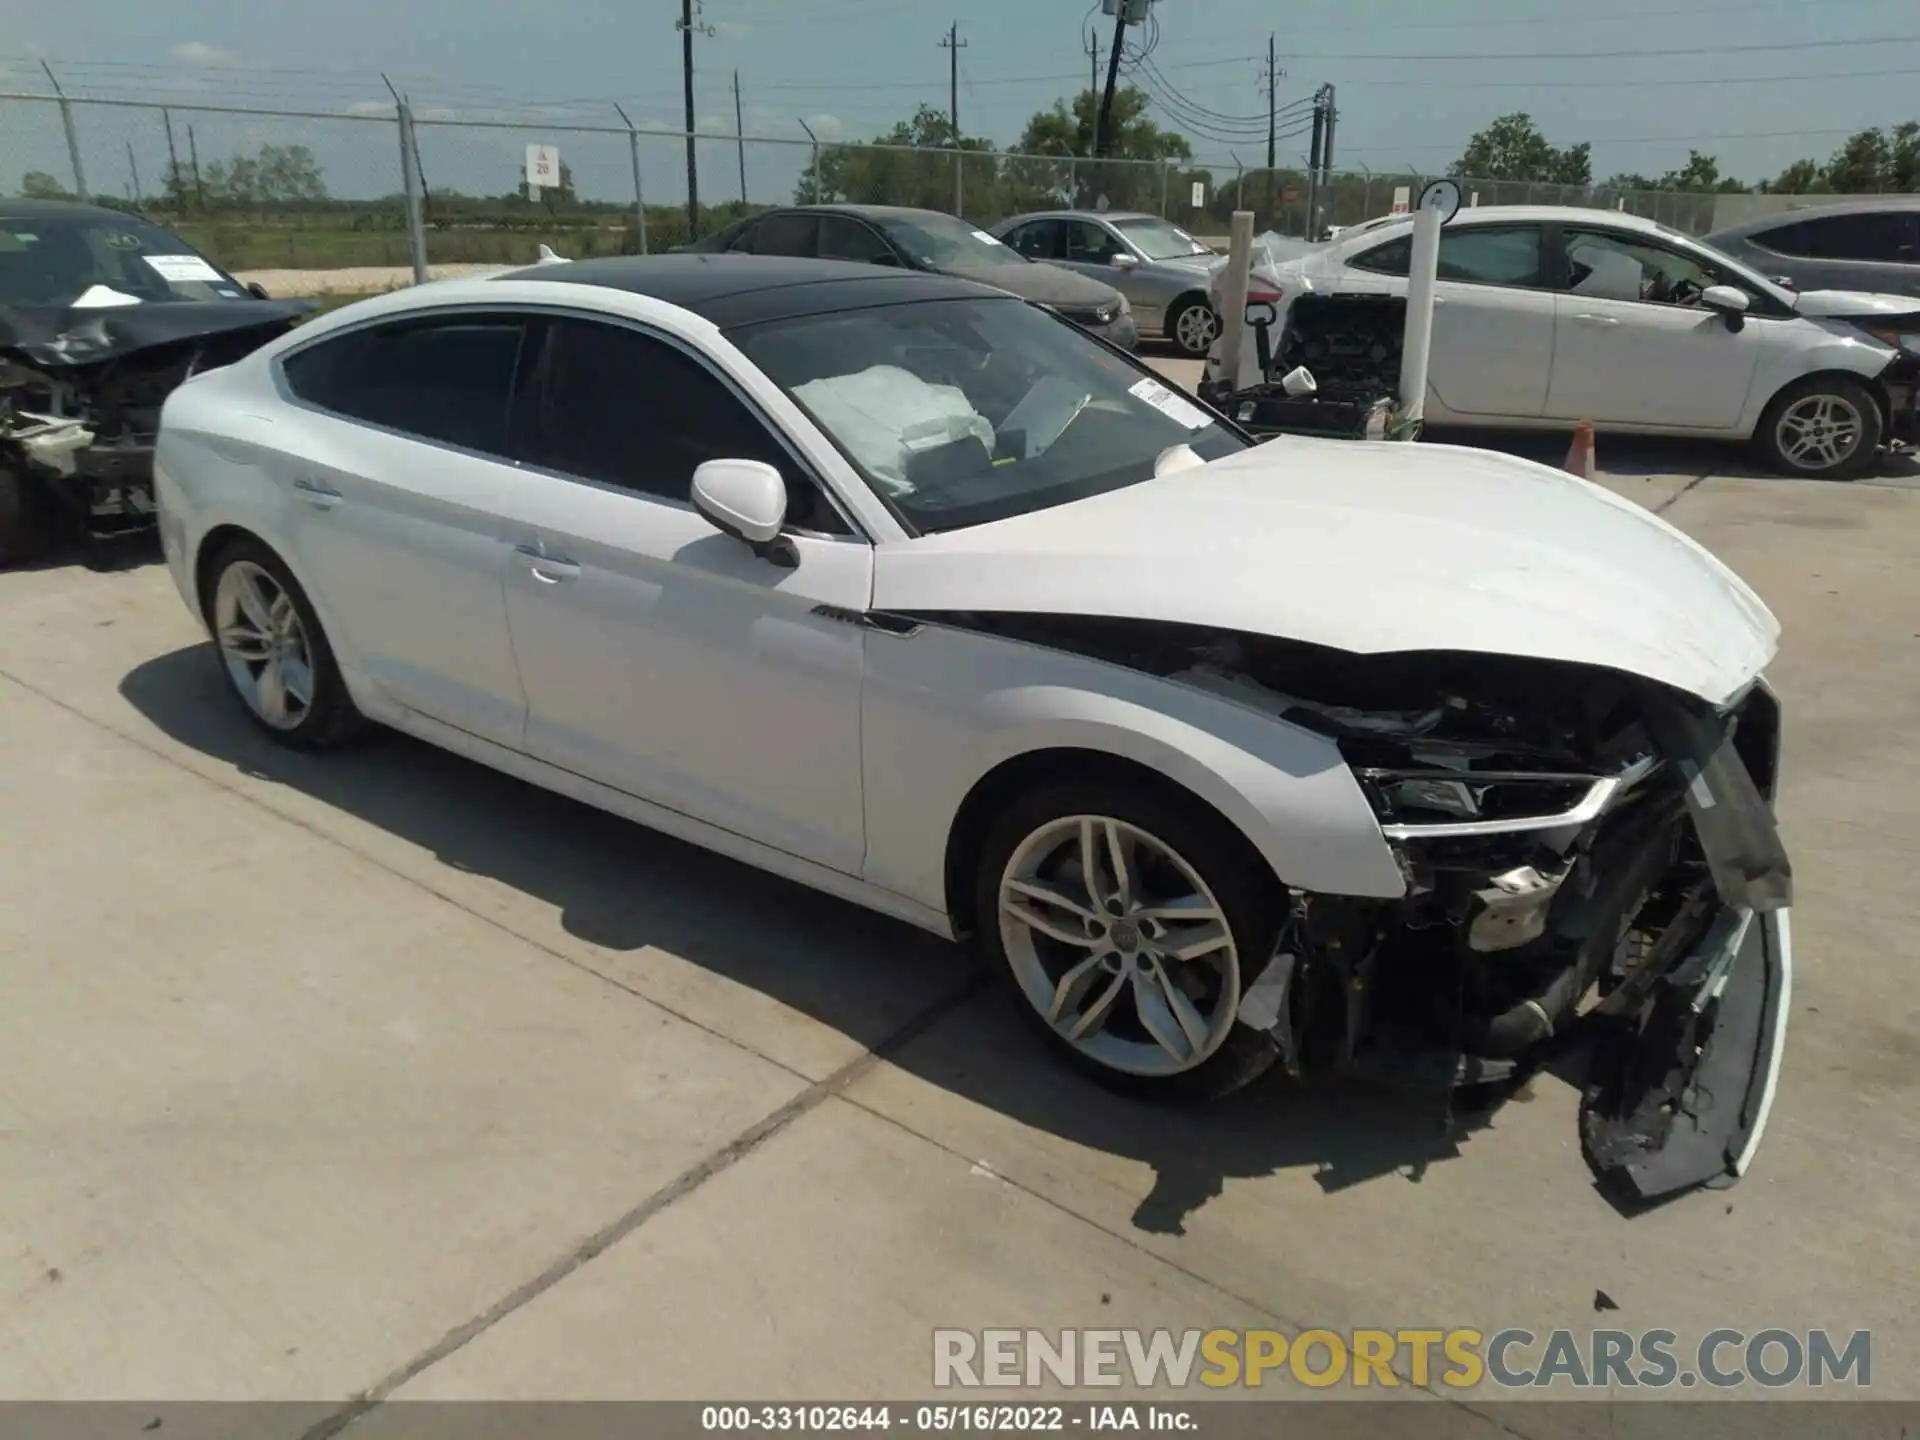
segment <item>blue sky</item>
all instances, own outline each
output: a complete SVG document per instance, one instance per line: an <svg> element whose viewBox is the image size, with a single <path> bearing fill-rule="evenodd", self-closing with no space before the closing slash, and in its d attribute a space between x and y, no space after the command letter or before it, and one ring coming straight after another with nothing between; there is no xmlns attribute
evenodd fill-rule
<svg viewBox="0 0 1920 1440"><path fill-rule="evenodd" d="M1622 169L1656 173L1684 161L1689 145L1719 155L1724 171L1752 179L1806 154L1824 158L1849 131L1920 117L1920 9L1910 0L1511 0L1344 0L1332 7L1281 6L1247 0L1160 0L1153 65L1190 102L1233 118L1260 114L1267 33L1277 27L1281 104L1303 101L1324 80L1340 89L1339 163L1376 169L1442 171L1476 128L1503 111L1529 110L1556 143L1592 140L1597 179ZM0 87L44 90L35 60L47 56L73 93L336 110L380 107L385 70L427 116L467 117L508 104L539 104L546 119L618 123L609 103L618 98L640 124L679 125L678 0L329 0L313 6L230 0L9 0L0 17ZM945 106L948 56L937 44L951 18L960 19L962 129L1007 144L1029 116L1088 75L1085 34L1110 28L1083 0L976 0L967 8L928 0L706 0L697 59L701 129L733 130L732 72L740 70L748 133L800 139L803 119L824 139L868 137L923 102ZM83 115L99 165L124 171L123 132L152 149L151 124L101 110ZM57 119L0 108L0 154L43 156L57 141ZM1252 123L1232 119L1191 138L1200 157L1231 167L1230 153L1257 164L1265 148ZM727 146L703 150L703 189L738 190ZM231 130L245 140L300 138L294 125ZM478 132L448 133L446 159L479 143ZM1283 163L1299 163L1305 136L1282 142ZM661 146L661 184L671 183L671 147ZM566 148L579 155L603 143L590 138ZM368 163L386 140L365 136Z"/></svg>

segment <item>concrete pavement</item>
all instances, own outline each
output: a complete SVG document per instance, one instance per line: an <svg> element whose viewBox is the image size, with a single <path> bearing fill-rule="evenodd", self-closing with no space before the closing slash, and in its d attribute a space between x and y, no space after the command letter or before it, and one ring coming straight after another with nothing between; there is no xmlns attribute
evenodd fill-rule
<svg viewBox="0 0 1920 1440"><path fill-rule="evenodd" d="M104 575L69 565L0 575L0 1397L16 1398L819 1397L924 1395L933 1326L1554 1326L1872 1328L1876 1396L1919 1398L1920 1013L1910 963L1920 859L1920 580L1912 570L1920 497L1895 485L1821 486L1683 473L1609 478L1721 552L1776 606L1788 636L1775 675L1787 708L1786 831L1798 873L1800 969L1782 1093L1756 1172L1739 1187L1624 1220L1594 1194L1577 1152L1573 1092L1548 1079L1464 1136L1392 1093L1269 1083L1206 1111L1154 1110L1112 1099L1051 1064L960 954L914 933L389 735L326 760L288 755L258 739L229 704L207 646L157 565Z"/></svg>

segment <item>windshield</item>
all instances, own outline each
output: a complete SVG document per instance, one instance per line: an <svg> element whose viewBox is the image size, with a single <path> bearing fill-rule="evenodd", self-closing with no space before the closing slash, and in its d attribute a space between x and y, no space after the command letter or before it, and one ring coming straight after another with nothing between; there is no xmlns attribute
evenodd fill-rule
<svg viewBox="0 0 1920 1440"><path fill-rule="evenodd" d="M908 217L888 217L880 222L887 235L907 253L926 267L942 270L975 270L1012 264L1024 265L1030 262L996 238L956 218L929 212Z"/></svg>
<svg viewBox="0 0 1920 1440"><path fill-rule="evenodd" d="M107 218L99 216L15 218L0 216L0 304L47 307L109 307L135 303L236 300L246 298L245 288L177 238L149 222L132 216Z"/></svg>
<svg viewBox="0 0 1920 1440"><path fill-rule="evenodd" d="M1162 219L1148 218L1113 220L1113 225L1142 255L1151 260L1167 260L1214 253L1210 249L1179 228Z"/></svg>
<svg viewBox="0 0 1920 1440"><path fill-rule="evenodd" d="M876 490L914 529L926 534L982 524L1135 485L1184 464L1219 458L1246 448L1249 443L1202 408L1060 319L1015 299L982 298L923 302L777 321L732 332L736 344L816 421Z"/></svg>

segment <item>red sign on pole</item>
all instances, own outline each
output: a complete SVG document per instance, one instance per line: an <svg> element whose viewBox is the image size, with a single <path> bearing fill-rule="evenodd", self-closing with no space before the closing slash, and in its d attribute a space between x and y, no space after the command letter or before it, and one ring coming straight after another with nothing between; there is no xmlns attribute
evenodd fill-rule
<svg viewBox="0 0 1920 1440"><path fill-rule="evenodd" d="M1299 190L1295 187L1287 187L1282 191L1282 203L1289 204L1297 203L1301 197Z"/></svg>

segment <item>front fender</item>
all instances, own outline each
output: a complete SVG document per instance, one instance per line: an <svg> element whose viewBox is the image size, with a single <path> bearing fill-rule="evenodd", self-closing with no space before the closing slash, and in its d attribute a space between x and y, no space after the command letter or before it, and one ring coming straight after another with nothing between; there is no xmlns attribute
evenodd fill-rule
<svg viewBox="0 0 1920 1440"><path fill-rule="evenodd" d="M1827 332L1827 336L1817 343L1764 358L1754 380L1742 424L1743 433L1751 434L1758 429L1761 420L1774 398L1790 384L1814 374L1833 373L1850 374L1872 385L1896 358L1897 352L1854 333L1840 322L1809 321Z"/></svg>
<svg viewBox="0 0 1920 1440"><path fill-rule="evenodd" d="M1239 829L1285 884L1317 892L1395 899L1404 893L1405 879L1351 771L1331 740L1243 705L1160 678L1032 644L928 625L910 635L872 634L862 709L868 880L944 913L947 839L968 796L984 777L1009 760L1048 750L1092 751L1137 763L1183 786Z"/></svg>

